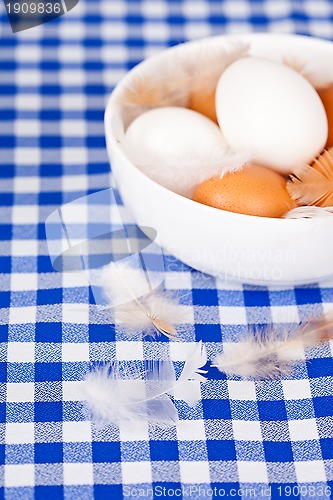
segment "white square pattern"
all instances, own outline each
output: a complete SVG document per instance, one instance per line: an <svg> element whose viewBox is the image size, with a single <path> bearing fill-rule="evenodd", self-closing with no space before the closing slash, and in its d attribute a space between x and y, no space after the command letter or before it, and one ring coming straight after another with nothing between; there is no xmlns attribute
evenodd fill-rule
<svg viewBox="0 0 333 500"><path fill-rule="evenodd" d="M132 360L134 359L139 360L143 360L143 346L142 342L131 342L130 344L126 341L120 341L116 343L116 351L118 360Z"/></svg>
<svg viewBox="0 0 333 500"><path fill-rule="evenodd" d="M26 148L20 147L15 149L15 162L19 165L35 165L40 163L41 159L41 150L37 148L32 147L30 148Z"/></svg>
<svg viewBox="0 0 333 500"><path fill-rule="evenodd" d="M172 361L182 361L186 360L191 353L192 353L195 346L195 343L191 342L184 343L178 342L172 342L174 343L170 343L170 357Z"/></svg>
<svg viewBox="0 0 333 500"><path fill-rule="evenodd" d="M283 380L282 383L283 388L284 396L286 400L304 399L311 399L311 391L309 381L301 379L302 380Z"/></svg>
<svg viewBox="0 0 333 500"><path fill-rule="evenodd" d="M296 420L292 420L288 421L289 430L290 434L291 441L318 440L318 431L315 418L312 419Z"/></svg>
<svg viewBox="0 0 333 500"><path fill-rule="evenodd" d="M93 465L90 463L64 463L63 465L64 485L93 485Z"/></svg>
<svg viewBox="0 0 333 500"><path fill-rule="evenodd" d="M125 423L119 426L120 439L122 442L135 441L149 441L149 437L148 422L140 421L134 426L130 426Z"/></svg>
<svg viewBox="0 0 333 500"><path fill-rule="evenodd" d="M40 187L40 178L36 177L28 177L22 176L20 177L16 177L14 180L14 189L15 193L19 194L22 193L36 193L39 191ZM29 241L24 241L21 243L29 243Z"/></svg>
<svg viewBox="0 0 333 500"><path fill-rule="evenodd" d="M152 482L152 478L151 463L142 461L143 462L122 462L122 480L124 484L135 484L148 483Z"/></svg>
<svg viewBox="0 0 333 500"><path fill-rule="evenodd" d="M189 441L202 440L202 441L206 439L205 429L203 420L180 420L177 424L177 436L179 441Z"/></svg>
<svg viewBox="0 0 333 500"><path fill-rule="evenodd" d="M10 362L16 362L20 363L25 362L34 362L35 352L35 344L31 342L8 342L7 361Z"/></svg>
<svg viewBox="0 0 333 500"><path fill-rule="evenodd" d="M324 462L318 460L316 461L310 461L294 462L297 480L300 484L301 483L326 482L326 475L325 471Z"/></svg>
<svg viewBox="0 0 333 500"><path fill-rule="evenodd" d="M84 400L84 396L82 388L84 381L63 381L62 383L63 395L63 400L66 401L80 401Z"/></svg>
<svg viewBox="0 0 333 500"><path fill-rule="evenodd" d="M16 135L23 136L30 136L28 137L35 136L39 136L41 128L41 122L37 120L21 120L19 119L15 121L15 131Z"/></svg>
<svg viewBox="0 0 333 500"><path fill-rule="evenodd" d="M291 305L289 306L273 306L271 307L271 311L272 319L274 323L298 323L299 321L299 315L297 306Z"/></svg>
<svg viewBox="0 0 333 500"><path fill-rule="evenodd" d="M63 307L62 314L62 319L63 323L80 324L89 324L89 308L87 304L75 304L75 306Z"/></svg>
<svg viewBox="0 0 333 500"><path fill-rule="evenodd" d="M167 289L191 290L192 286L191 274L187 272L168 272L170 273L166 273L165 280L165 285Z"/></svg>
<svg viewBox="0 0 333 500"><path fill-rule="evenodd" d="M19 465L5 465L4 477L5 487L23 487L34 486L35 482L34 465L32 464L21 464Z"/></svg>
<svg viewBox="0 0 333 500"><path fill-rule="evenodd" d="M180 461L179 466L180 464L180 472L181 482L186 484L197 483L195 484L210 483L210 478L209 463L205 461Z"/></svg>
<svg viewBox="0 0 333 500"><path fill-rule="evenodd" d="M61 149L62 161L64 164L73 165L87 163L88 159L88 154L86 149L82 147L83 148L78 148L73 147L71 148L67 147L66 149L65 147Z"/></svg>
<svg viewBox="0 0 333 500"><path fill-rule="evenodd" d="M63 177L62 182L62 187L63 191L67 192L68 191L84 191L88 189L88 179L87 177L83 175L79 175L73 176L68 175Z"/></svg>
<svg viewBox="0 0 333 500"><path fill-rule="evenodd" d="M91 442L91 421L70 421L68 422L63 422L63 438L64 442Z"/></svg>
<svg viewBox="0 0 333 500"><path fill-rule="evenodd" d="M38 241L32 240L13 240L11 246L12 256L36 256L38 253Z"/></svg>
<svg viewBox="0 0 333 500"><path fill-rule="evenodd" d="M262 462L240 461L237 462L239 477L239 483L268 483L268 476L267 472L266 463Z"/></svg>
<svg viewBox="0 0 333 500"><path fill-rule="evenodd" d="M30 306L28 307L14 307L10 308L10 316L9 320L10 324L18 324L35 323L36 321L36 307L34 306Z"/></svg>
<svg viewBox="0 0 333 500"><path fill-rule="evenodd" d="M255 383L252 381L236 381L228 380L228 390L230 399L235 400L248 400L255 401L256 399Z"/></svg>
<svg viewBox="0 0 333 500"><path fill-rule="evenodd" d="M89 343L62 343L62 358L63 362L89 361Z"/></svg>
<svg viewBox="0 0 333 500"><path fill-rule="evenodd" d="M12 210L12 223L15 224L34 224L38 223L39 217L39 207L37 206L14 206Z"/></svg>
<svg viewBox="0 0 333 500"><path fill-rule="evenodd" d="M6 444L28 444L34 442L34 423L31 422L27 423L6 423Z"/></svg>
<svg viewBox="0 0 333 500"><path fill-rule="evenodd" d="M38 275L33 273L12 273L11 276L11 291L18 291L37 290L38 286Z"/></svg>
<svg viewBox="0 0 333 500"><path fill-rule="evenodd" d="M7 402L34 402L34 385L33 381L28 383L8 383L6 388L7 396Z"/></svg>
<svg viewBox="0 0 333 500"><path fill-rule="evenodd" d="M261 431L260 422L256 421L242 420L234 420L232 421L234 437L235 440L254 441L262 441L262 436Z"/></svg>
<svg viewBox="0 0 333 500"><path fill-rule="evenodd" d="M87 132L86 122L82 120L72 120L66 119L68 120L63 120L60 125L61 127L61 134L64 136L74 137L81 136L85 136ZM73 182L73 176L69 176ZM67 51L70 52L72 51Z"/></svg>
<svg viewBox="0 0 333 500"><path fill-rule="evenodd" d="M235 307L219 306L220 319L222 324L240 325L244 325L247 324L246 311L244 307Z"/></svg>

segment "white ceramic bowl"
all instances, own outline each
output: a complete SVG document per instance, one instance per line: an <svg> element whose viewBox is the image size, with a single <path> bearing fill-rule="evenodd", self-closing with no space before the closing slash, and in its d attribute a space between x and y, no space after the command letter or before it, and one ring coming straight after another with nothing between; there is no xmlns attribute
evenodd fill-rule
<svg viewBox="0 0 333 500"><path fill-rule="evenodd" d="M144 61L127 74L114 91L108 101L105 117L105 128L108 151L113 173L123 201L131 211L138 226L151 226L157 231L159 244L169 253L194 268L209 274L250 284L291 286L326 280L333 277L333 217L287 220L250 216L220 210L197 203L172 192L159 185L146 176L128 160L121 146L123 134L131 118L123 114L116 101L123 91L125 86L135 74L164 72L164 78L168 78L168 68L172 68L173 57L187 57L188 51L194 51L204 44L211 46L227 46L236 36L219 36L212 38L190 42L172 48ZM250 54L277 60L286 55L291 59L309 62L309 68L320 75L320 70L332 71L333 43L304 36L268 34L242 35L236 38L250 43Z"/></svg>

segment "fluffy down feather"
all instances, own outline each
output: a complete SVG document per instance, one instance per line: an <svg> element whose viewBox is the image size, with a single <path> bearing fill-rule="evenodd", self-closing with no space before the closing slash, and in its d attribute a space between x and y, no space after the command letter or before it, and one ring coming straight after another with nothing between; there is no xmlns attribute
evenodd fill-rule
<svg viewBox="0 0 333 500"><path fill-rule="evenodd" d="M168 295L160 286L160 277L142 269L131 267L128 263L120 261L116 263L112 262L101 270L100 281L114 316L115 321L123 326L129 336L139 333L154 336L163 334L173 340L178 340L175 325L183 324L188 320L185 308L179 305L175 298Z"/></svg>
<svg viewBox="0 0 333 500"><path fill-rule="evenodd" d="M288 219L311 218L333 216L333 206L329 207L323 207L313 206L309 206L301 206L294 209L288 212L284 216L284 218Z"/></svg>
<svg viewBox="0 0 333 500"><path fill-rule="evenodd" d="M86 402L86 409L98 426L102 427L111 424L126 426L141 421L146 421L153 425L164 427L176 423L178 419L178 412L169 395L174 395L175 399L181 399L193 406L197 404L196 395L198 391L193 391L193 382L205 382L204 372L201 368L207 361L206 351L201 342L196 344L188 356L181 374L177 380L171 361L153 362L148 370L144 370L129 362L124 366L119 363L114 362L92 370L86 376L83 387L83 396ZM177 389L183 389L177 394Z"/></svg>
<svg viewBox="0 0 333 500"><path fill-rule="evenodd" d="M263 379L275 379L288 374L292 371L292 366L302 357L303 347L313 347L328 339L333 337L333 317L316 320L312 320L296 328L290 332L286 330L282 336L277 335L273 328L266 329L266 331L250 335L241 342L233 344L223 353L216 356L213 360L213 365L220 371L232 376L239 376L244 379L252 378L260 380Z"/></svg>
<svg viewBox="0 0 333 500"><path fill-rule="evenodd" d="M143 165L140 165L140 169L143 173L163 186L186 197L191 198L196 187L204 181L212 177L221 177L227 173L230 173L241 169L244 165L252 160L253 156L252 152L247 151L237 152L228 149L222 154L217 154L213 152L209 155L211 159L208 163L206 158L191 157L190 153L186 161L179 162L179 165L164 163L162 169L156 170L156 165L147 163ZM177 173L175 181L175 169Z"/></svg>
<svg viewBox="0 0 333 500"><path fill-rule="evenodd" d="M186 107L194 95L200 93L209 93L216 87L218 79L227 66L237 59L246 55L249 49L249 45L239 41L233 40L228 47L217 47L215 43L209 43L201 44L201 47L186 47L186 56L175 53L172 63L169 58L161 68L159 72L155 71L158 77L153 77L151 73L135 75L129 81L123 93L118 97L117 102L121 105L146 107L146 109L165 106L177 106Z"/></svg>
<svg viewBox="0 0 333 500"><path fill-rule="evenodd" d="M301 166L294 171L290 177L291 177L287 184L287 189L291 197L295 200L304 205L314 205L322 207L331 206L333 203L333 147L331 147L316 158L312 164Z"/></svg>

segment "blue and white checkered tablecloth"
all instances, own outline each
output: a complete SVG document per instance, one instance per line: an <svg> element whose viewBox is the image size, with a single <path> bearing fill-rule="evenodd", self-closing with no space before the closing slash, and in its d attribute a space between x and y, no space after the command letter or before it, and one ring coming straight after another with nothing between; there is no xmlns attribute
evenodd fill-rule
<svg viewBox="0 0 333 500"><path fill-rule="evenodd" d="M329 487L333 486L333 361L329 343L308 353L292 377L272 382L256 382L227 378L212 368L208 382L201 387L202 399L195 411L182 406L179 425L163 430L147 428L129 433L112 427L97 430L83 414L78 390L91 362L113 359L149 359L155 353L180 359L193 341L204 340L209 355L222 348L221 342L236 341L249 325L294 322L333 309L333 287L316 285L280 291L259 287L226 286L166 257L166 285L184 294L193 319L184 344L161 341L125 341L107 320L99 316L88 286L81 274L54 272L49 259L43 221L57 206L110 186L110 170L105 148L103 117L106 97L125 72L144 58L168 46L190 39L214 34L259 31L299 33L333 39L333 2L329 0L276 0L256 1L234 0L82 0L69 14L42 26L12 35L3 5L0 1L0 373L0 468L1 498L19 500L155 498L330 498Z"/></svg>

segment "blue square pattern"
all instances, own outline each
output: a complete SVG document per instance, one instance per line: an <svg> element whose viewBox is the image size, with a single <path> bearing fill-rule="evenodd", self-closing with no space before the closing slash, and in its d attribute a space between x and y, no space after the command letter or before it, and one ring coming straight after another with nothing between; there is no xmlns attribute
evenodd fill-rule
<svg viewBox="0 0 333 500"><path fill-rule="evenodd" d="M62 421L62 402L39 402L34 404L34 417L36 422L45 422Z"/></svg>
<svg viewBox="0 0 333 500"><path fill-rule="evenodd" d="M10 292L0 292L0 302L2 306L2 307L9 308L10 304L10 296L11 296Z"/></svg>
<svg viewBox="0 0 333 500"><path fill-rule="evenodd" d="M236 453L235 444L234 440L226 440L222 441L216 440L206 440L208 459L211 461L236 461Z"/></svg>
<svg viewBox="0 0 333 500"><path fill-rule="evenodd" d="M35 500L45 500L46 497L49 500L58 500L62 498L64 498L64 490L63 486L36 486L34 489Z"/></svg>
<svg viewBox="0 0 333 500"><path fill-rule="evenodd" d="M62 303L62 289L53 289L49 290L39 290L37 294L37 304L39 305L56 304Z"/></svg>
<svg viewBox="0 0 333 500"><path fill-rule="evenodd" d="M150 446L150 456L152 461L164 461L175 460L175 461L179 460L178 446L177 442L159 441L155 441L151 440L149 444Z"/></svg>
<svg viewBox="0 0 333 500"><path fill-rule="evenodd" d="M114 325L104 324L98 325L100 324L92 324L94 325L89 325L89 341L92 342L111 342L115 340L115 329Z"/></svg>
<svg viewBox="0 0 333 500"><path fill-rule="evenodd" d="M91 362L120 355L148 358L169 352L169 340L136 339L127 345L125 337L97 313L92 292L78 283L76 276L55 273L48 255L44 220L59 205L110 187L110 168L105 146L103 119L106 97L127 70L153 52L200 35L274 30L295 32L333 39L333 6L331 0L288 0L273 7L271 0L229 2L210 0L191 2L183 0L111 2L106 10L103 0L84 0L71 13L47 24L36 36L29 30L12 35L4 9L0 15L1 46L0 55L0 151L0 336L1 348L0 371L0 483L6 485L0 495L9 499L86 500L122 499L127 492L124 488L142 483L144 494L149 488L164 487L171 492L191 484L224 491L224 497L242 498L239 486L271 487L271 498L283 498L282 492L292 491L288 498L305 498L296 489L302 486L317 488L312 498L323 498L318 487L333 487L331 479L333 405L330 383L333 372L332 357L327 345L307 353L307 359L284 382L256 385L229 377L207 364L209 380L196 409L177 401L181 423L170 429L130 429L134 434L111 427L91 429L89 417L83 410L79 388ZM333 285L327 282L322 288L318 283L286 289L228 284L194 270L167 254L165 262L169 283L179 283L180 302L192 313L194 321L186 342L203 340L211 359L215 352L222 352L221 342L236 342L247 333L248 324L261 326L272 321L288 322L290 311L301 319L332 309ZM82 321L68 312L68 304L90 304L89 316ZM176 357L183 344L170 346ZM219 306L225 307L221 324ZM205 321L199 321L203 308L206 314ZM155 488L149 498L158 498ZM308 379L315 381L309 392ZM119 193L115 191L117 203L121 204Z"/></svg>
<svg viewBox="0 0 333 500"><path fill-rule="evenodd" d="M316 359L312 359L307 362L307 366L308 374L310 378L323 377L332 377L333 375L333 358L326 358L324 363L322 358L318 358Z"/></svg>
<svg viewBox="0 0 333 500"><path fill-rule="evenodd" d="M53 381L62 381L62 363L55 363L49 362L47 363L35 363L35 378L36 382Z"/></svg>
<svg viewBox="0 0 333 500"><path fill-rule="evenodd" d="M123 498L123 489L121 485L108 485L96 484L94 487L93 494L93 498L96 500L105 500L106 498L119 499Z"/></svg>
<svg viewBox="0 0 333 500"><path fill-rule="evenodd" d="M295 291L296 303L299 305L314 304L318 303L319 304L322 302L321 293L319 288L296 288Z"/></svg>
<svg viewBox="0 0 333 500"><path fill-rule="evenodd" d="M6 382L7 380L7 364L4 362L0 362L0 382Z"/></svg>
<svg viewBox="0 0 333 500"><path fill-rule="evenodd" d="M287 416L285 404L284 400L280 401L258 401L258 409L259 415L261 420L266 421L286 420Z"/></svg>
<svg viewBox="0 0 333 500"><path fill-rule="evenodd" d="M35 463L62 463L63 459L63 443L36 443L34 451L35 451Z"/></svg>
<svg viewBox="0 0 333 500"><path fill-rule="evenodd" d="M36 331L35 338L36 342L62 342L62 323L47 322L43 323L38 321L36 324Z"/></svg>
<svg viewBox="0 0 333 500"><path fill-rule="evenodd" d="M325 439L320 439L321 450L322 452L322 456L324 460L331 460L333 457L333 438L323 438Z"/></svg>
<svg viewBox="0 0 333 500"><path fill-rule="evenodd" d="M220 342L222 338L222 334L220 325L215 324L211 324L205 325L200 324L195 326L196 341L216 342Z"/></svg>
<svg viewBox="0 0 333 500"><path fill-rule="evenodd" d="M213 419L220 418L228 420L231 418L231 414L230 403L228 400L208 399L202 400L203 408L203 414L206 419Z"/></svg>
<svg viewBox="0 0 333 500"><path fill-rule="evenodd" d="M251 307L256 306L254 307L263 306L270 306L270 302L269 295L268 291L267 291L266 291L244 290L244 301L245 307Z"/></svg>
<svg viewBox="0 0 333 500"><path fill-rule="evenodd" d="M197 289L193 289L192 294L193 305L210 306L214 306L218 305L218 299L217 292L214 288L214 290Z"/></svg>
<svg viewBox="0 0 333 500"><path fill-rule="evenodd" d="M94 462L120 462L120 442L94 442L92 445L92 454Z"/></svg>
<svg viewBox="0 0 333 500"><path fill-rule="evenodd" d="M11 257L9 256L0 256L0 272L5 273L10 273L11 269Z"/></svg>
<svg viewBox="0 0 333 500"><path fill-rule="evenodd" d="M293 454L292 447L290 442L274 442L264 441L263 445L265 454L265 460L268 462L293 462Z"/></svg>

